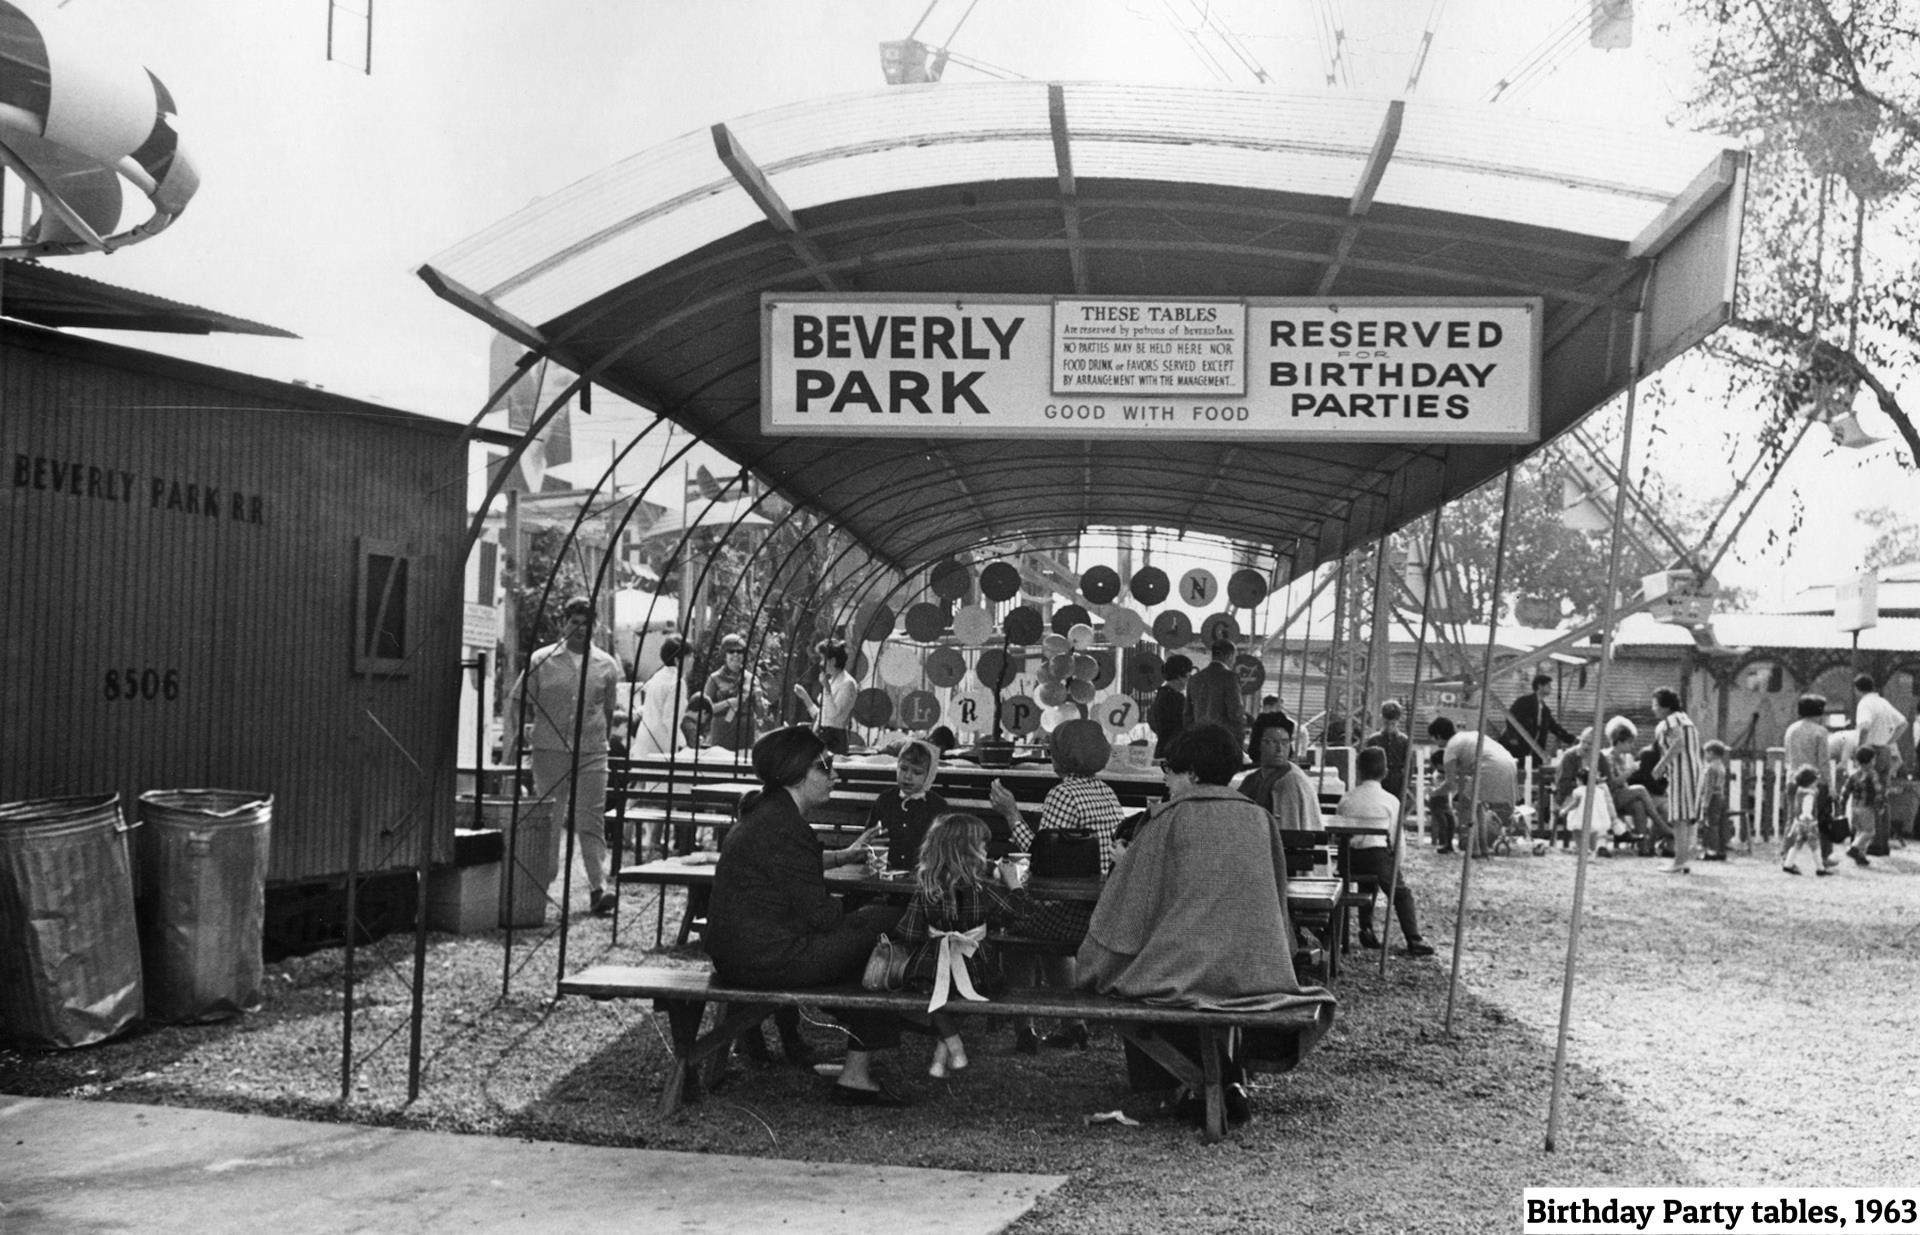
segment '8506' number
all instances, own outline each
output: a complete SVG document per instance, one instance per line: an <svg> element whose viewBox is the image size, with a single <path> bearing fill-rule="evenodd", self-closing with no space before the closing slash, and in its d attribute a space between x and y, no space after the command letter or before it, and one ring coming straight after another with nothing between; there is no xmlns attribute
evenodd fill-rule
<svg viewBox="0 0 1920 1235"><path fill-rule="evenodd" d="M164 670L149 668L107 669L104 678L103 694L106 700L176 700L179 694L179 670L170 668Z"/></svg>

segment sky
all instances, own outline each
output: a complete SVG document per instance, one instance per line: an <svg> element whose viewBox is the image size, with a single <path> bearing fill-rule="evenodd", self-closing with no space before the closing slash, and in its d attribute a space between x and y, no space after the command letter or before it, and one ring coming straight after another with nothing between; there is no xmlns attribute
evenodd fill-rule
<svg viewBox="0 0 1920 1235"><path fill-rule="evenodd" d="M624 157L719 121L796 101L884 88L877 44L912 32L965 58L1029 78L1255 86L1252 69L1207 33L1210 61L1187 44L1203 12L1231 30L1278 91L1319 92L1328 74L1328 14L1342 22L1344 88L1375 97L1403 96L1426 23L1439 13L1414 99L1485 101L1495 84L1532 68L1497 106L1656 127L1677 115L1692 80L1684 47L1661 29L1670 0L1639 0L1634 46L1605 52L1587 47L1575 0L1046 0L1046 5L997 0L915 0L409 0L375 7L370 74L361 68L363 0L334 10L344 63L327 59L328 0L64 0L18 0L33 13L118 44L168 84L203 185L182 219L159 237L115 254L56 259L75 272L294 330L300 340L101 335L123 343L289 380L444 418L468 420L487 397L488 330L434 296L413 272L433 256L523 207ZM1829 580L1849 551L1849 507L1897 499L1906 481L1887 446L1847 453L1816 446L1797 455L1724 577L1775 596L1791 574L1760 533L1787 524L1794 492L1802 493L1807 522L1789 564ZM589 477L650 417L643 410L597 398L592 420L575 417L575 481ZM1676 459L1716 443L1754 414L1706 406L1668 420L1658 447ZM636 456L622 479L637 483L655 464ZM987 74L953 65L948 81L982 80ZM1892 433L1874 412L1867 430Z"/></svg>

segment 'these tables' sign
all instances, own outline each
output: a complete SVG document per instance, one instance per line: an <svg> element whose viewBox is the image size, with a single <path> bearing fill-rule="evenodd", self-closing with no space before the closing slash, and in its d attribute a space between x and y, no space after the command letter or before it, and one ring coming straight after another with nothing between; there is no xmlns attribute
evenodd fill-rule
<svg viewBox="0 0 1920 1235"><path fill-rule="evenodd" d="M762 429L773 434L907 433L922 436L1144 436L1168 439L1431 440L1516 443L1537 440L1541 303L1535 299L1187 300L891 297L766 294L763 298Z"/></svg>

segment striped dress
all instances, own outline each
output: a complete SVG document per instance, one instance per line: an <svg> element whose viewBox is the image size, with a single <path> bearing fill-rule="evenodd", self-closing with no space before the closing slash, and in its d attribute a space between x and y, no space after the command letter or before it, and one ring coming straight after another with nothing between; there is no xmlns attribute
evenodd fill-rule
<svg viewBox="0 0 1920 1235"><path fill-rule="evenodd" d="M1655 774L1663 770L1668 782L1668 814L1673 821L1696 822L1702 817L1705 805L1704 758L1697 728L1684 711L1674 711L1660 721L1655 729L1654 740L1662 755Z"/></svg>

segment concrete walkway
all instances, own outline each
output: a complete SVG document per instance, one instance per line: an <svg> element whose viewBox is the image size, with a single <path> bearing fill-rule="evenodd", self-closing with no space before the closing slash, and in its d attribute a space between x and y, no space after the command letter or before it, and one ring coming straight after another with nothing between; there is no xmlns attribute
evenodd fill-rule
<svg viewBox="0 0 1920 1235"><path fill-rule="evenodd" d="M665 1152L362 1127L166 1107L0 1095L0 1230L7 1235L125 1231L170 1235L443 1232L755 1231L959 1235L1000 1231L1065 1179L1060 1176L992 1174Z"/></svg>

